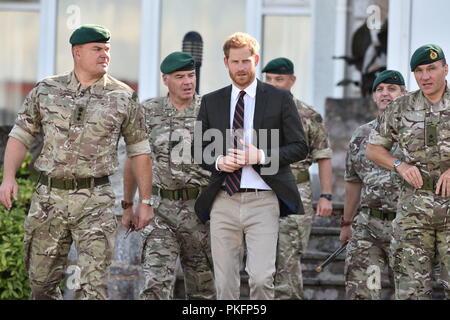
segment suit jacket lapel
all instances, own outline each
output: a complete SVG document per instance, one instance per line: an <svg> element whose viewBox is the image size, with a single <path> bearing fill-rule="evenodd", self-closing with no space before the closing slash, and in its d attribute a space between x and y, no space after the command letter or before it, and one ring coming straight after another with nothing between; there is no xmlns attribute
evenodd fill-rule
<svg viewBox="0 0 450 320"><path fill-rule="evenodd" d="M226 130L231 128L230 127L230 102L231 98L232 86L229 86L224 89L218 103L217 117L219 117L218 122L219 125L218 128L224 135L225 137Z"/></svg>
<svg viewBox="0 0 450 320"><path fill-rule="evenodd" d="M261 129L265 112L265 109L267 105L267 99L266 95L267 95L265 88L265 84L258 80L257 83L256 99L255 104L254 120L253 125L254 130L256 130Z"/></svg>

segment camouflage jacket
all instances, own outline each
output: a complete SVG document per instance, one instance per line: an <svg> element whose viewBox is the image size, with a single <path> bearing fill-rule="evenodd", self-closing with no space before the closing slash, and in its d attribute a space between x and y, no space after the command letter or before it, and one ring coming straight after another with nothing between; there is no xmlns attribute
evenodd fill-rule
<svg viewBox="0 0 450 320"><path fill-rule="evenodd" d="M352 182L362 183L363 185L361 196L361 207L366 207L394 212L396 211L402 180L398 173L381 168L366 158L365 154L371 130L377 127L379 121L375 120L358 128L354 133L350 141L346 159L345 181ZM391 152L395 156L400 158L398 148L396 145Z"/></svg>
<svg viewBox="0 0 450 320"><path fill-rule="evenodd" d="M44 138L42 150L35 163L35 168L55 178L96 177L108 176L114 173L118 168L117 147L120 136L124 136L127 147L127 152L130 157L143 154L150 154L150 148L145 130L144 113L133 90L123 83L106 74L99 81L87 88L82 88L73 71L68 74L47 78L37 84L25 100L10 135L20 141L29 148L37 135L42 133Z"/></svg>
<svg viewBox="0 0 450 320"><path fill-rule="evenodd" d="M410 93L395 100L386 110L379 120L379 126L372 132L369 143L382 146L390 150L395 142L398 142L404 161L419 168L421 174L437 181L440 176L450 168L450 90L447 86L443 99L437 104L432 106L430 102L426 99L421 90Z"/></svg>
<svg viewBox="0 0 450 320"><path fill-rule="evenodd" d="M291 165L292 170L295 176L300 171L307 171L312 164L318 160L332 158L332 152L325 127L324 126L322 116L312 108L301 101L297 99L294 99L304 129L306 142L309 148L309 153L306 159Z"/></svg>
<svg viewBox="0 0 450 320"><path fill-rule="evenodd" d="M143 104L146 114L146 126L149 133L149 138L152 149L153 171L153 185L165 190L174 190L184 188L190 188L208 185L209 172L203 169L198 165L192 164L191 149L191 143L193 135L195 122L200 108L201 97L195 96L190 106L182 111L178 111L170 101L169 96L151 99L144 102Z"/></svg>

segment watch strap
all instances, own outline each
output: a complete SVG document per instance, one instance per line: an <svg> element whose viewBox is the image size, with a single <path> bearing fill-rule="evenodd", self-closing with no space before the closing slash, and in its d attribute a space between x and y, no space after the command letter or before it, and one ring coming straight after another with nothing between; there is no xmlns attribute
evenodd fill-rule
<svg viewBox="0 0 450 320"><path fill-rule="evenodd" d="M127 202L124 200L122 200L121 203L122 210L123 208L124 210L132 207L133 206L133 202Z"/></svg>
<svg viewBox="0 0 450 320"><path fill-rule="evenodd" d="M345 221L343 216L342 215L340 223L341 227L350 226L352 225L352 221Z"/></svg>

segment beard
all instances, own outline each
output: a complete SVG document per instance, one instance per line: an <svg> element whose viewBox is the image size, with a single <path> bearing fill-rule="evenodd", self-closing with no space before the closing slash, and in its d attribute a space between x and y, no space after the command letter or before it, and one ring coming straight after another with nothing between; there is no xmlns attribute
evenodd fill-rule
<svg viewBox="0 0 450 320"><path fill-rule="evenodd" d="M248 87L254 80L255 76L255 72L248 71L244 71L232 73L230 70L229 73L230 77L235 84L243 88Z"/></svg>

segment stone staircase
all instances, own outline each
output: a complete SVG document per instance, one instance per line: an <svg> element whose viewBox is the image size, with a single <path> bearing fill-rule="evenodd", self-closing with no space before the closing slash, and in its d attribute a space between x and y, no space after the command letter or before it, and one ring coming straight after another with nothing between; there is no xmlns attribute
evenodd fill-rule
<svg viewBox="0 0 450 320"><path fill-rule="evenodd" d="M338 256L334 262L327 266L323 272L319 273L315 271L316 267L322 263L329 255L340 247L339 237L340 231L339 223L343 205L337 205L331 218L314 217L313 226L307 251L303 257L302 265L305 299L310 300L345 300L344 271L345 252ZM241 299L249 299L248 275L242 269L241 274ZM180 299L184 298L184 286L182 274L177 277L176 290L176 297Z"/></svg>
<svg viewBox="0 0 450 320"><path fill-rule="evenodd" d="M344 269L345 251L340 255L320 273L315 272L316 267L322 263L331 253L340 247L339 236L340 231L339 222L343 209L343 205L334 205L335 211L331 218L325 218L315 217L307 251L303 257L302 265L304 285L304 295L306 300L345 300ZM130 300L139 299L139 292L145 282L140 264L140 256L141 240L139 235L135 233L131 234L128 239L124 239L125 230L119 229L116 239L115 256L110 271L110 276L108 285L110 300ZM175 287L174 298L184 300L184 283L181 268L179 268ZM384 270L382 277L382 284L383 288L382 299L391 299L393 289ZM245 271L241 271L241 300L249 300L248 276ZM440 300L444 298L442 287L435 282L433 299ZM76 253L73 247L69 256L72 263L76 263ZM73 298L72 292L66 288L64 298L69 299Z"/></svg>
<svg viewBox="0 0 450 320"><path fill-rule="evenodd" d="M302 259L302 269L304 285L304 294L305 300L345 300L345 292L344 271L346 251L342 253L320 273L315 272L316 267L326 260L329 255L341 246L339 239L340 231L340 219L343 212L343 204L335 204L334 207L333 217L327 218L315 217L307 250ZM382 273L382 300L391 300L394 296L394 290L393 285L389 280L387 268ZM242 269L241 274L241 299L245 300L249 299L248 275ZM177 276L175 295L176 299L184 299L184 285L182 273ZM435 282L433 295L433 299L440 300L444 298L442 287Z"/></svg>
<svg viewBox="0 0 450 320"><path fill-rule="evenodd" d="M302 269L304 285L304 295L306 300L345 300L344 270L345 260L345 251L342 253L320 273L315 272L316 267L322 263L333 252L338 249L341 245L339 241L340 229L340 220L343 210L343 205L334 205L335 208L332 217L328 218L314 217L313 225L307 250L302 259ZM241 299L249 299L248 276L245 271L241 271ZM176 290L176 297L181 300L184 296L184 286L182 274L177 277ZM389 282L385 280L382 285L388 287L385 291L389 291Z"/></svg>

